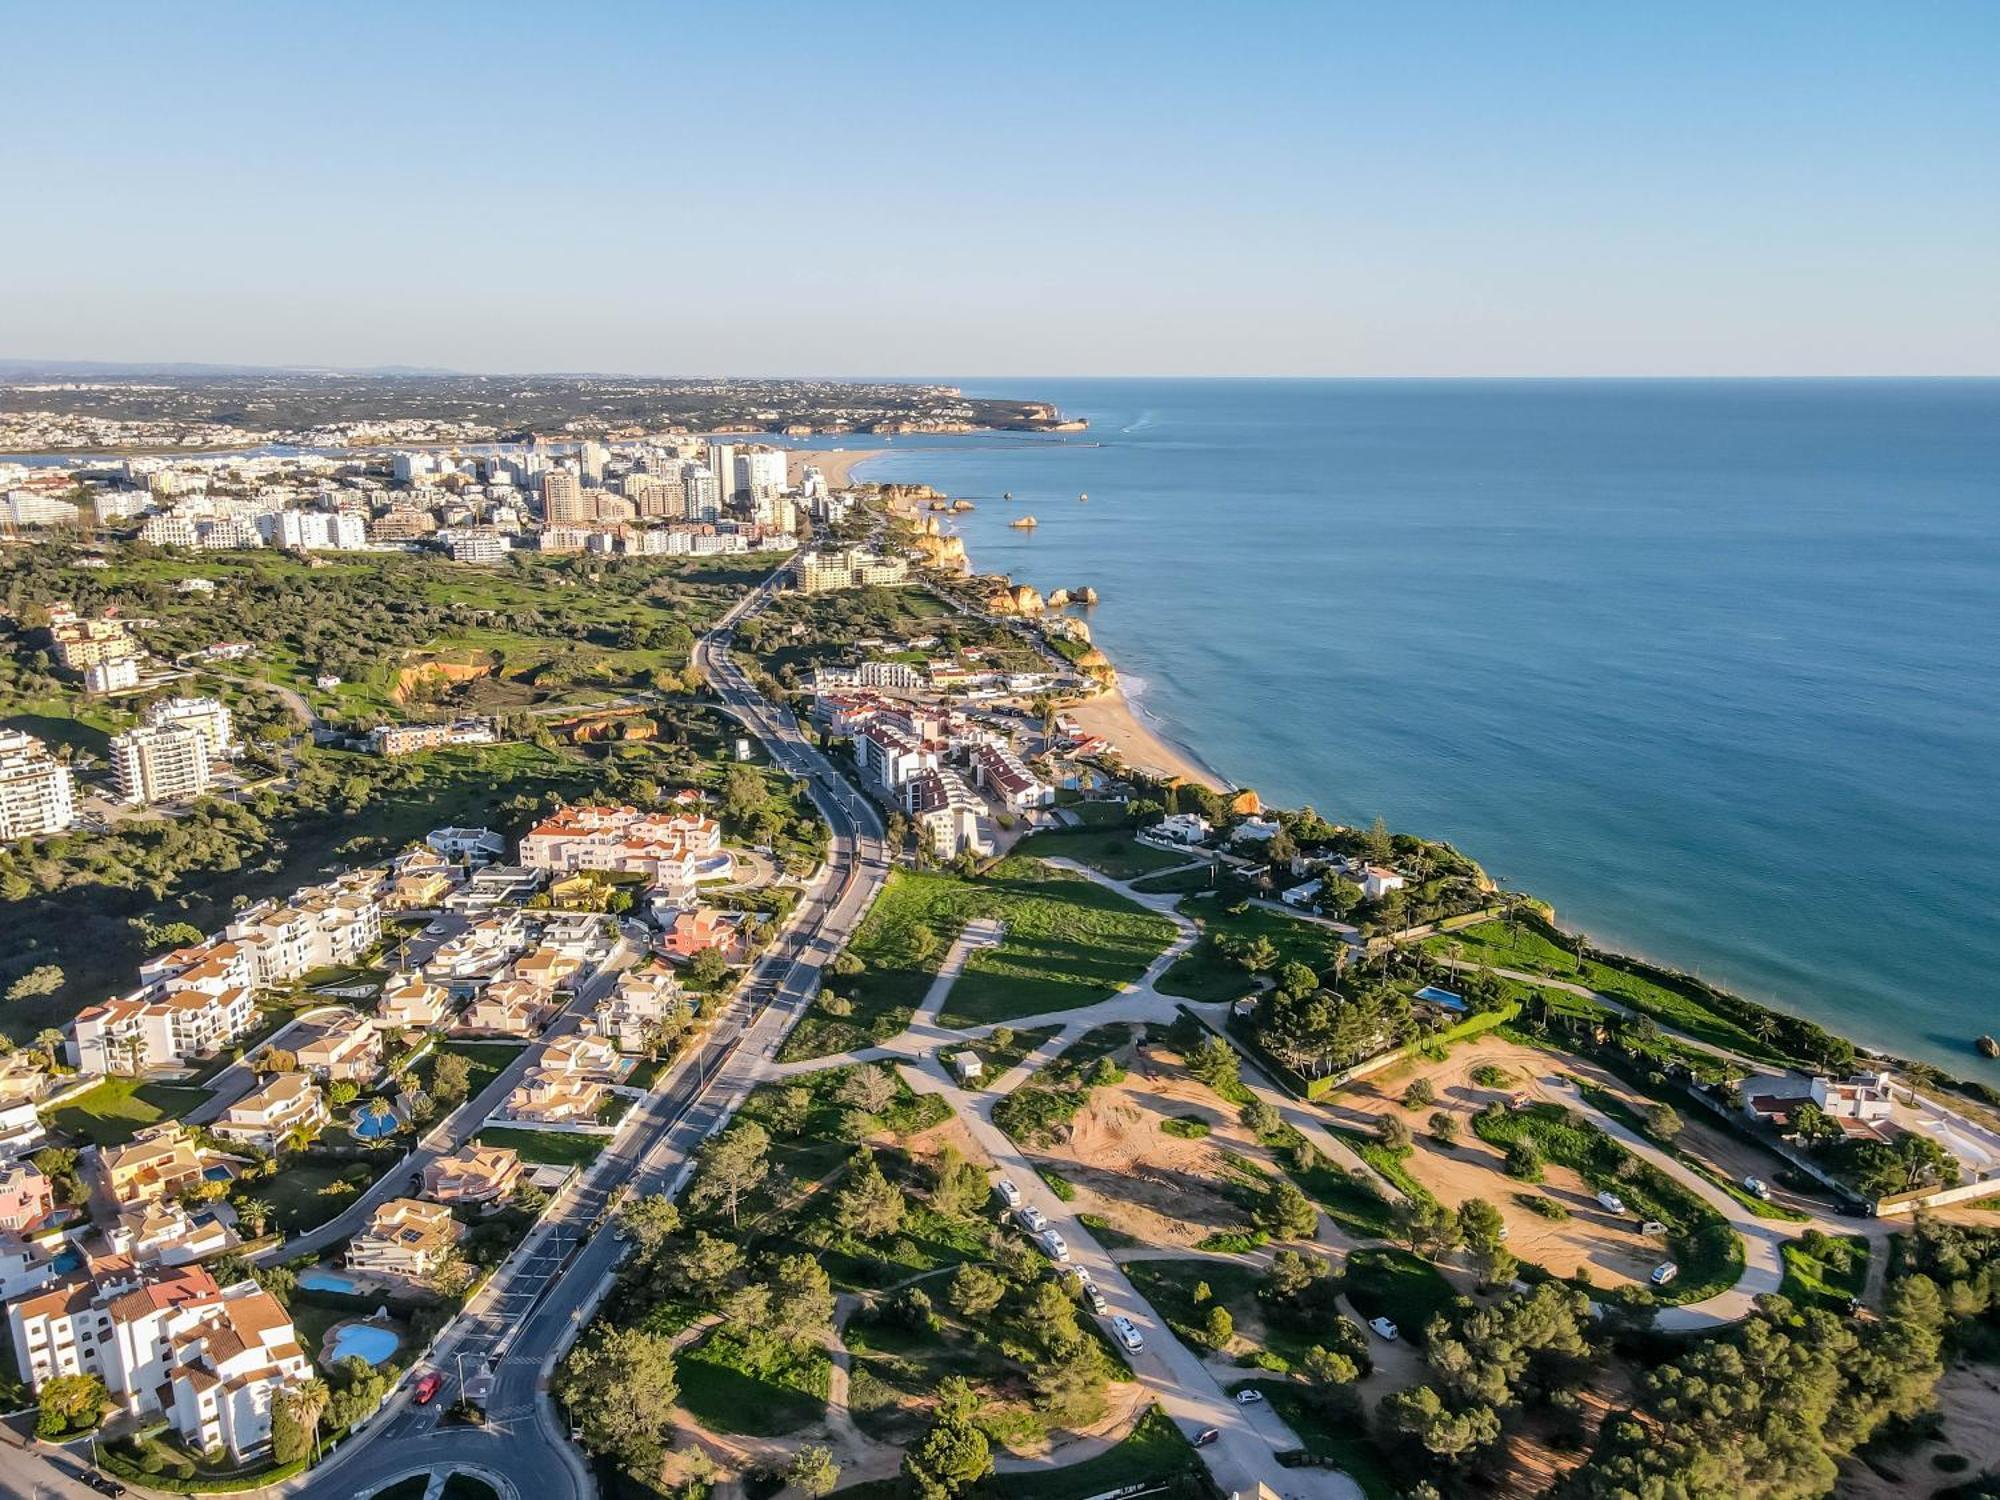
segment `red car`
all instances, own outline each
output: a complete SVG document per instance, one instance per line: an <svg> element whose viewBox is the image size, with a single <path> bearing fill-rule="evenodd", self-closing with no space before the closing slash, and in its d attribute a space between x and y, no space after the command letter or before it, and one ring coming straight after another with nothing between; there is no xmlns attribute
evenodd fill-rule
<svg viewBox="0 0 2000 1500"><path fill-rule="evenodd" d="M433 1371L425 1374L415 1383L414 1396L417 1404L422 1405L430 1403L437 1395L443 1384L443 1378L440 1373Z"/></svg>

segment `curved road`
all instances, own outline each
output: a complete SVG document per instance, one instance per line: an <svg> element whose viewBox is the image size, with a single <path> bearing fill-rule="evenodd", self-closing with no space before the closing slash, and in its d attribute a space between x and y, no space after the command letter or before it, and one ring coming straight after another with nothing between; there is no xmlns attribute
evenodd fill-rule
<svg viewBox="0 0 2000 1500"><path fill-rule="evenodd" d="M821 970L851 937L888 876L882 817L801 734L794 721L759 695L728 654L734 624L768 605L778 586L774 576L745 597L695 646L693 658L725 708L759 739L778 766L805 779L832 833L827 863L778 938L760 958L697 1050L681 1060L634 1112L633 1121L589 1167L567 1184L538 1227L441 1336L424 1368L443 1373L446 1383L431 1405L416 1406L404 1385L367 1424L306 1475L254 1493L321 1500L350 1500L417 1468L472 1464L502 1473L534 1500L589 1500L596 1489L544 1387L547 1372L610 1285L623 1248L616 1235L595 1232L621 1191L656 1192L675 1185L697 1145L730 1117L818 989ZM81 1482L79 1453L0 1446L0 1495L96 1500ZM460 1377L484 1402L489 1421L481 1428L440 1425L445 1412L458 1400ZM438 1129L437 1141L503 1089L503 1076ZM365 1200L324 1230L325 1236L358 1222ZM413 1163L383 1178L384 1194L404 1186ZM616 955L585 988L593 995L616 966ZM308 1247L303 1239L284 1249L288 1256Z"/></svg>

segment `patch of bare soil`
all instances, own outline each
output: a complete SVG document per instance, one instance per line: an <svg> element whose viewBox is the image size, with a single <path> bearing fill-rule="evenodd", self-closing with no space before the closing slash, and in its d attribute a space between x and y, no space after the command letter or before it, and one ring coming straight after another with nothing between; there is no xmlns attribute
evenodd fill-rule
<svg viewBox="0 0 2000 1500"><path fill-rule="evenodd" d="M1121 1232L1152 1245L1186 1249L1217 1231L1244 1228L1249 1217L1225 1192L1236 1175L1225 1161L1225 1151L1268 1165L1269 1153L1244 1129L1233 1110L1185 1072L1176 1060L1156 1048L1146 1054L1119 1053L1129 1072L1120 1084L1099 1088L1071 1123L1066 1139L1040 1153L1048 1166L1078 1187L1077 1209L1101 1215ZM1210 1132L1197 1140L1169 1133L1162 1127L1172 1120L1199 1120Z"/></svg>
<svg viewBox="0 0 2000 1500"><path fill-rule="evenodd" d="M1509 1228L1508 1248L1521 1259L1565 1278L1586 1270L1594 1283L1607 1287L1644 1281L1665 1256L1663 1241L1640 1234L1637 1216L1610 1214L1597 1203L1595 1193L1576 1172L1550 1164L1540 1185L1528 1184L1506 1174L1504 1153L1476 1139L1471 1118L1492 1101L1506 1104L1520 1096L1573 1105L1575 1092L1547 1083L1558 1069L1610 1085L1612 1079L1575 1059L1557 1059L1542 1051L1495 1038L1483 1038L1454 1050L1443 1062L1422 1061L1389 1077L1365 1080L1335 1095L1329 1106L1348 1123L1372 1131L1385 1115L1402 1117L1417 1139L1406 1164L1414 1177L1449 1208L1479 1197L1499 1208ZM1428 1121L1439 1110L1459 1117L1459 1143L1447 1148L1428 1139ZM1411 1111L1400 1103L1404 1091L1418 1078L1429 1079L1436 1102ZM1548 1198L1561 1205L1570 1217L1551 1221L1524 1207L1517 1195ZM1480 1084L1472 1074L1485 1067L1498 1067L1506 1076L1501 1084Z"/></svg>
<svg viewBox="0 0 2000 1500"><path fill-rule="evenodd" d="M1844 1500L1900 1500L1912 1494L1922 1495L2000 1468L2000 1372L1989 1366L1959 1364L1948 1369L1936 1387L1937 1407L1943 1419L1943 1440L1925 1443L1910 1452L1875 1457L1871 1463L1853 1459L1844 1464L1834 1493ZM1934 1458L1953 1453L1969 1461L1958 1473L1948 1473L1935 1467Z"/></svg>

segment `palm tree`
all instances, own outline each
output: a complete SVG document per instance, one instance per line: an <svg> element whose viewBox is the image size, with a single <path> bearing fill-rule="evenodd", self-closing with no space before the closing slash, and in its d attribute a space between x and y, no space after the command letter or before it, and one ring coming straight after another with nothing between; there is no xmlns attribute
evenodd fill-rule
<svg viewBox="0 0 2000 1500"><path fill-rule="evenodd" d="M266 1201L254 1198L244 1198L234 1205L239 1223L248 1228L252 1238L260 1238L267 1227L273 1211L271 1205Z"/></svg>
<svg viewBox="0 0 2000 1500"><path fill-rule="evenodd" d="M59 1056L65 1040L63 1032L52 1028L40 1030L35 1039L35 1048L43 1053L51 1067Z"/></svg>
<svg viewBox="0 0 2000 1500"><path fill-rule="evenodd" d="M281 1397L288 1405L294 1419L301 1428L310 1428L316 1457L320 1424L330 1400L330 1391L325 1382L315 1377L287 1390Z"/></svg>

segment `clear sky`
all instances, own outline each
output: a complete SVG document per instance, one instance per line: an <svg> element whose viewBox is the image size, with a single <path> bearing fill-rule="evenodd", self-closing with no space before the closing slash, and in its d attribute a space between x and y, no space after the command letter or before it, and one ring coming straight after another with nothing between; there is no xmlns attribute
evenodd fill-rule
<svg viewBox="0 0 2000 1500"><path fill-rule="evenodd" d="M0 242L0 356L712 374L2000 374L2000 3L1990 0L1464 3L902 5L393 3L73 4L1 0L0 172L11 220Z"/></svg>

